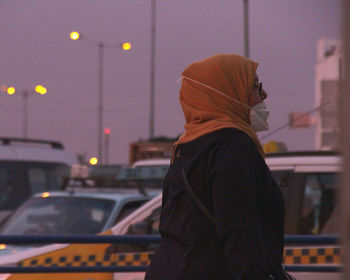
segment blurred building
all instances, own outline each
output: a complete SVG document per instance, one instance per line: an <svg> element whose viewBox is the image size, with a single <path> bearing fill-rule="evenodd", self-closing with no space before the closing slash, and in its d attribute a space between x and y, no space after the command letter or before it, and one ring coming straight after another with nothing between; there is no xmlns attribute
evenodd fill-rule
<svg viewBox="0 0 350 280"><path fill-rule="evenodd" d="M148 140L144 141L132 142L129 145L129 164L133 164L136 161L145 159L160 158L170 158L172 151L172 147L177 138L159 137Z"/></svg>
<svg viewBox="0 0 350 280"><path fill-rule="evenodd" d="M339 126L337 118L337 114L339 101L340 87L340 78L342 77L343 69L343 51L341 42L338 40L331 40L322 38L318 40L317 51L317 63L315 69L315 107L322 107L315 114L316 135L315 142L315 146L316 150L335 150L339 148L338 139L339 141Z"/></svg>

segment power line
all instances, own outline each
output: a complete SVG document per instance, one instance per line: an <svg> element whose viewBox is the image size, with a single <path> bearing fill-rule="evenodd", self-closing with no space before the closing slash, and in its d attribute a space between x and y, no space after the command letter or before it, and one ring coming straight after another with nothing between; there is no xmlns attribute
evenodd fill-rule
<svg viewBox="0 0 350 280"><path fill-rule="evenodd" d="M330 101L328 101L309 111L294 120L296 121L308 116L309 115L314 112L319 110L321 108L330 103L332 102ZM289 121L287 124L283 125L282 126L277 128L261 137L260 140L262 140L270 136L287 127L290 125Z"/></svg>

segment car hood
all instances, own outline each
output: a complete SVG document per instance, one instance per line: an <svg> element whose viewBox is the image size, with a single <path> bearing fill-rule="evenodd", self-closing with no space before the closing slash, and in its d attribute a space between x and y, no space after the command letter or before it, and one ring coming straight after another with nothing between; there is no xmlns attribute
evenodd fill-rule
<svg viewBox="0 0 350 280"><path fill-rule="evenodd" d="M25 251L36 248L38 248L38 246L30 246L32 245L26 246L22 246L10 245L6 245L6 247L0 249L0 258L6 256L14 254Z"/></svg>

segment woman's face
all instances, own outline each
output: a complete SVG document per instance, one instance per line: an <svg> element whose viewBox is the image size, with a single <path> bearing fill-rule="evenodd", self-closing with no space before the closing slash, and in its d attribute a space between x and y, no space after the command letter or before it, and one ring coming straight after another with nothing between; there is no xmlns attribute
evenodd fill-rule
<svg viewBox="0 0 350 280"><path fill-rule="evenodd" d="M262 83L260 83L257 75L255 75L254 82L251 92L248 98L248 104L251 108L252 107L257 104L260 103L267 98L267 94L263 88L262 85Z"/></svg>

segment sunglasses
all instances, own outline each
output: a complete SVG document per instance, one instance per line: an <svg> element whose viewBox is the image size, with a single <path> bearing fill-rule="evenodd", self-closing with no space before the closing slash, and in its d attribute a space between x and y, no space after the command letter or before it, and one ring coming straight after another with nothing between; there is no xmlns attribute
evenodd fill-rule
<svg viewBox="0 0 350 280"><path fill-rule="evenodd" d="M258 88L259 90L259 95L261 99L264 99L263 89L263 85L262 82L258 82L256 79L254 82L254 85L253 86Z"/></svg>

